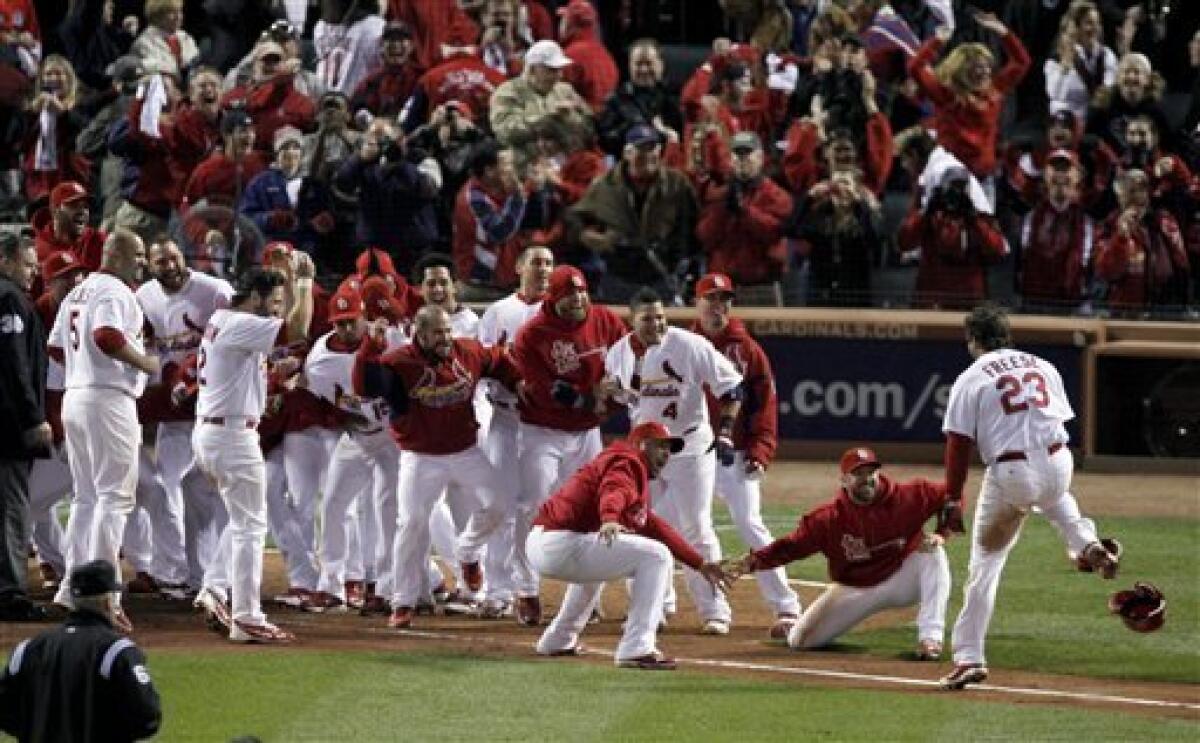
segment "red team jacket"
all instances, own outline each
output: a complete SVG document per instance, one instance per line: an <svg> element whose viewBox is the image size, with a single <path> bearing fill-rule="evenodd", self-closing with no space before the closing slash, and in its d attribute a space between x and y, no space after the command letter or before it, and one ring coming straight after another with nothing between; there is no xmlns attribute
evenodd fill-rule
<svg viewBox="0 0 1200 743"><path fill-rule="evenodd" d="M710 184L704 188L704 204L696 230L697 236L708 255L709 262L708 271L728 274L737 284L757 284L773 281L783 273L787 260L787 247L783 235L784 227L792 212L793 202L790 194L768 178L761 178L758 184L743 193L740 212L735 214L726 207L727 192L731 186Z"/></svg>
<svg viewBox="0 0 1200 743"><path fill-rule="evenodd" d="M35 232L35 246L39 262L43 261L51 254L61 251L68 251L91 272L99 269L106 232L92 227L85 227L78 240L72 243L61 240L54 234L53 220L49 209L39 209L31 222ZM34 283L40 286L40 280Z"/></svg>
<svg viewBox="0 0 1200 743"><path fill-rule="evenodd" d="M772 369L767 355L746 329L742 320L731 318L728 325L719 335L707 336L699 322L694 323L691 330L705 337L734 364L743 376L743 401L733 428L734 445L737 449L746 453L746 458L756 461L765 466L770 464L777 448L778 404ZM721 401L706 388L706 397L710 419L715 433L719 424Z"/></svg>
<svg viewBox="0 0 1200 743"><path fill-rule="evenodd" d="M276 131L286 126L292 126L303 131L313 130L316 113L316 104L311 98L297 90L293 84L294 75L284 74L265 81L231 89L222 98L222 107L226 107L238 101L244 102L247 113L251 116L256 134L255 142L257 149L270 152L273 148L273 138Z"/></svg>
<svg viewBox="0 0 1200 743"><path fill-rule="evenodd" d="M362 343L355 359L353 371L354 392L359 395L384 398L392 407L391 426L393 437L402 450L425 454L444 455L458 453L476 444L479 425L476 419L473 402L476 387L481 377L497 379L511 389L516 388L518 373L502 346L486 347L474 339L460 338L454 340L450 359L434 359L418 343L414 342L382 355L383 349L372 337Z"/></svg>
<svg viewBox="0 0 1200 743"><path fill-rule="evenodd" d="M575 473L539 510L532 524L553 531L570 531L580 533L595 533L604 522L616 522L637 534L663 543L679 561L697 570L703 563L703 557L666 522L650 510L648 468L639 450L627 441L615 441L597 457Z"/></svg>
<svg viewBox="0 0 1200 743"><path fill-rule="evenodd" d="M1018 36L1010 32L1000 39L1008 59L1004 66L994 74L992 86L985 95L961 96L938 79L930 65L938 56L944 44L935 37L930 37L908 64L909 74L934 104L935 111L929 126L937 131L940 145L954 155L980 179L987 178L995 169L997 160L996 145L1000 125L999 118L1007 95L1023 78L1032 62Z"/></svg>
<svg viewBox="0 0 1200 743"><path fill-rule="evenodd" d="M546 301L539 312L528 320L517 335L513 349L513 358L525 384L524 398L518 404L521 422L562 431L582 432L600 425L602 419L589 409L578 410L565 407L551 398L551 388L555 379L567 380L582 393L587 393L603 378L606 351L626 334L626 329L622 320L608 308L600 305L592 305L585 321L578 323L560 317L552 310L552 302Z"/></svg>
<svg viewBox="0 0 1200 743"><path fill-rule="evenodd" d="M857 587L870 587L883 582L896 572L907 557L921 545L924 523L943 506L948 497L945 485L918 478L904 483L897 483L881 474L879 478L879 491L875 501L866 506L853 503L840 486L834 499L816 508L802 517L796 530L753 552L755 571L767 570L821 552L827 557L830 580L840 584Z"/></svg>

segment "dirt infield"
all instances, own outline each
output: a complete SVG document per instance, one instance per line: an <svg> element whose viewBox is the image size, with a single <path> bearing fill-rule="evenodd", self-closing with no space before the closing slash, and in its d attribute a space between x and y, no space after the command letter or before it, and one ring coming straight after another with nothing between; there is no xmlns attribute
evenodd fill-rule
<svg viewBox="0 0 1200 743"><path fill-rule="evenodd" d="M210 652L291 652L315 650L455 651L489 656L532 657L539 629L519 627L513 620L487 620L462 616L419 616L410 632L388 630L383 616L360 617L356 614L314 615L278 607L266 608L273 620L297 633L299 642L291 648L259 648L236 646L208 631L188 603L132 595L127 601L139 644L148 651L182 649ZM931 683L948 669L948 663L917 663L903 647L892 657L868 656L849 647L830 651L795 653L765 639L773 618L759 600L756 586L749 580L738 583L731 596L737 623L728 637L700 636L698 619L681 599L681 610L661 636L661 649L681 659L685 667L717 675L775 680L802 686L835 686L939 694ZM970 690L970 699L1086 707L1200 721L1200 687L1188 684L1159 683L1051 675L994 668L988 686ZM1200 519L1200 502L1195 478L1081 475L1075 487L1085 510L1098 515L1143 515ZM797 513L831 494L834 466L792 463L776 466L767 480L767 501L795 505ZM538 661L608 664L620 633L625 600L624 589L612 585L604 593L605 620L585 630L584 642L594 651L581 658ZM281 558L273 552L267 555L264 595L272 595L286 588ZM916 610L889 611L872 618L868 626L912 624ZM0 626L0 647L6 648L39 628L33 625ZM940 477L940 469L921 467L895 467L894 475ZM561 595L561 584L547 582L547 607L552 610ZM800 586L805 604L816 597L818 588ZM978 485L980 472L972 472L970 488Z"/></svg>

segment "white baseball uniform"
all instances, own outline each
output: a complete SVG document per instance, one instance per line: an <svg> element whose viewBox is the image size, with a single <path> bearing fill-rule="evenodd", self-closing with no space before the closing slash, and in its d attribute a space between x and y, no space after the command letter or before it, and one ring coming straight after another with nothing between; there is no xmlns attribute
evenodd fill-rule
<svg viewBox="0 0 1200 743"><path fill-rule="evenodd" d="M187 522L211 532L217 527L212 500L218 500L209 487L200 492L185 492L183 484L195 461L191 443L194 420L159 422L156 439L157 468L165 497L161 503L148 500L142 503L152 519L154 535L154 577L166 584L182 584L201 577L189 575L189 553L194 553L199 534L186 532ZM229 306L234 291L227 281L196 271L189 271L184 283L178 291L168 293L157 279L139 287L137 297L154 335L153 346L164 369L170 364L184 364L188 355L198 350L204 329L213 312ZM192 478L190 484L206 483L203 478ZM185 518L185 509L193 510L192 519ZM194 506L192 501L205 501Z"/></svg>
<svg viewBox="0 0 1200 743"><path fill-rule="evenodd" d="M685 448L671 458L651 486L655 508L708 561L720 561L721 549L713 527L711 511L716 462L710 447L714 441L704 391L705 384L719 398L739 387L743 378L734 365L701 335L675 327L669 327L661 342L639 352L634 346L635 334L629 334L607 352L606 374L618 381L628 403L631 426L652 420L664 424L673 435L684 438ZM732 622L731 610L724 596L693 570L685 569L685 581L702 621Z"/></svg>
<svg viewBox="0 0 1200 743"><path fill-rule="evenodd" d="M491 412L489 424L481 429L481 446L500 476L495 488L497 499L504 499L507 517L488 542L485 569L488 599L504 604L512 602L515 585L513 558L516 502L520 486L519 468L511 465L518 461L520 428L516 396L496 380L484 379L482 384ZM526 299L518 291L490 305L480 320L478 327L478 339L486 345L511 345L522 325L541 310L542 301Z"/></svg>
<svg viewBox="0 0 1200 743"><path fill-rule="evenodd" d="M335 334L329 333L317 340L310 351L304 368L309 390L360 420L357 428L342 435L336 444L328 470L326 491L322 505L321 572L317 588L346 601L345 584L348 574L359 572L362 579L376 582L376 592L390 596L391 586L390 550L380 548L394 536L397 511L399 452L387 431L387 405L379 400L364 400L353 394L352 371L356 349L336 350L329 345ZM365 540L360 525L360 510L351 507L361 500L363 506L380 515L370 519L377 526L384 525L384 535ZM359 542L360 555L354 556L351 550L354 540Z"/></svg>
<svg viewBox="0 0 1200 743"><path fill-rule="evenodd" d="M972 438L987 468L975 512L968 578L964 588L964 604L953 630L952 639L955 663L984 663L984 641L993 610L999 579L1009 552L1017 540L1021 519L1031 510L1038 510L1055 526L1073 554L1097 540L1094 522L1082 516L1075 498L1069 491L1073 465L1064 423L1074 417L1059 373L1051 363L1031 354L1011 349L1000 349L984 354L959 375L951 389L942 431Z"/></svg>
<svg viewBox="0 0 1200 743"><path fill-rule="evenodd" d="M66 379L62 418L75 493L67 529L66 567L69 572L74 566L96 558L110 561L120 573L119 551L127 517L134 507L141 430L137 419L136 400L144 390L148 375L104 352L98 343L121 342L143 353L142 336L144 317L133 291L115 275L101 271L92 274L68 293L59 309L48 345L64 349ZM55 601L71 606L69 579L64 579Z"/></svg>
<svg viewBox="0 0 1200 743"><path fill-rule="evenodd" d="M267 529L265 465L256 428L267 403L267 358L276 344L286 339L282 320L222 308L211 316L201 343L197 370L199 390L193 445L199 467L215 481L230 517L222 542L229 541L229 550L216 558L205 576L205 584L224 596L226 587L231 587L233 620L251 624L265 624L260 597L263 549Z"/></svg>

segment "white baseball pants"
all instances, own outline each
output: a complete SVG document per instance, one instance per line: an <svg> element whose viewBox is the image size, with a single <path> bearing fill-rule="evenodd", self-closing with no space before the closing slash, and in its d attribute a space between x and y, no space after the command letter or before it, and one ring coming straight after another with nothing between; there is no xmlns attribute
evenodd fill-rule
<svg viewBox="0 0 1200 743"><path fill-rule="evenodd" d="M516 584L514 564L514 538L518 492L520 488L520 476L518 467L520 426L516 412L491 405L492 415L481 444L483 451L496 469L497 477L494 487L498 507L504 514L503 521L488 540L484 563L486 585L484 592L487 599L507 603L513 601Z"/></svg>
<svg viewBox="0 0 1200 743"><path fill-rule="evenodd" d="M58 517L57 508L60 501L72 494L72 483L65 445L53 447L51 459L34 459L31 469L29 481L30 509L32 520L32 539L37 550L39 560L52 566L60 577L65 575L65 534Z"/></svg>
<svg viewBox="0 0 1200 743"><path fill-rule="evenodd" d="M428 558L431 539L429 525L431 511L447 488L452 485L458 486L463 497L472 501L470 518L458 539L455 557L460 562L475 562L480 559L487 539L503 520L503 514L492 506L495 499L492 488L497 476L495 469L479 447L474 445L461 452L441 455L423 454L402 450L400 461L398 525L393 545L393 555L396 585L392 600L393 606L415 607L420 599L427 598L431 590Z"/></svg>
<svg viewBox="0 0 1200 743"><path fill-rule="evenodd" d="M712 453L698 455L672 455L657 479L650 481L652 509L671 524L703 557L706 562L720 561L721 549L712 522L711 511L714 488L716 461ZM702 622L716 620L728 623L732 621L731 608L723 593L715 588L696 571L684 567L685 582Z"/></svg>
<svg viewBox="0 0 1200 743"><path fill-rule="evenodd" d="M334 448L341 436L341 432L314 426L301 431L285 434L282 445L288 489L293 503L293 513L305 551L315 563L317 548L316 515ZM316 586L304 585L310 589Z"/></svg>
<svg viewBox="0 0 1200 743"><path fill-rule="evenodd" d="M69 571L77 565L96 559L106 559L115 566L120 581L121 571L119 553L127 517L134 508L141 432L137 417L135 399L114 389L84 388L66 390L62 414L69 461L75 492L67 527L66 572L55 601L70 606Z"/></svg>
<svg viewBox="0 0 1200 743"><path fill-rule="evenodd" d="M577 471L596 457L603 450L603 442L598 427L582 432L567 432L521 423L519 427L519 459L520 487L516 501L514 536L513 565L517 597L537 597L539 592L539 578L525 551L533 519L541 505Z"/></svg>
<svg viewBox="0 0 1200 743"><path fill-rule="evenodd" d="M789 632L788 643L793 649L811 649L825 646L870 616L885 609L918 605L918 640L943 641L946 611L951 585L951 577L945 550L939 546L928 552L914 551L888 579L872 587L856 587L833 583L808 608Z"/></svg>
<svg viewBox="0 0 1200 743"><path fill-rule="evenodd" d="M191 494L185 493L184 482L195 461L191 441L194 421L160 423L157 430L156 444L157 470L162 482L163 496L161 502L144 502L153 522L155 548L153 576L172 585L187 582L189 573L186 540L185 514Z"/></svg>
<svg viewBox="0 0 1200 743"><path fill-rule="evenodd" d="M318 588L345 600L345 584L349 564L356 561L364 579L368 573L375 579L377 593L381 582L391 590L390 560L380 560L374 551L377 545L365 545L361 536L352 539L351 529L357 532L364 515L359 511L359 507L383 510L382 523L392 525L384 533L394 537L397 509L397 494L399 471L399 451L386 430L370 435L344 434L335 447L330 465L322 511L321 572ZM356 560L351 559L352 541L358 541L361 556Z"/></svg>
<svg viewBox="0 0 1200 743"><path fill-rule="evenodd" d="M975 513L967 581L964 586L964 604L953 629L952 642L955 663L985 663L984 645L988 626L992 616L1000 577L1008 555L1018 538L1023 518L1031 510L1039 510L1058 531L1074 555L1098 539L1094 522L1082 516L1075 498L1069 491L1073 470L1073 459L1069 448L1063 447L1051 456L1043 449L1027 452L1028 459L995 463L987 468Z"/></svg>
<svg viewBox="0 0 1200 743"><path fill-rule="evenodd" d="M234 418L224 426L200 422L196 425L193 436L193 446L199 467L215 481L228 512L229 522L222 536L219 550L225 553L214 560L205 576L205 585L225 595L224 588L230 588L233 619L260 625L267 620L261 608L261 590L263 563L263 552L267 530L266 469L257 431L244 426L242 419Z"/></svg>
<svg viewBox="0 0 1200 743"><path fill-rule="evenodd" d="M773 537L763 522L761 514L761 479L746 476L744 452L738 451L733 465L726 467L716 464L716 493L725 503L739 535L749 549L758 549L772 543ZM789 614L798 616L800 612L800 603L796 593L788 584L785 568L781 567L771 570L755 572L754 576L763 599L776 615Z"/></svg>
<svg viewBox="0 0 1200 743"><path fill-rule="evenodd" d="M228 516L223 500L209 479L197 466L192 467L184 479L183 490L186 495L184 515L186 557L188 568L188 586L197 589L202 586L205 572L217 553L221 536L228 522Z"/></svg>
<svg viewBox="0 0 1200 743"><path fill-rule="evenodd" d="M657 627L662 614L662 600L672 572L673 559L668 548L658 541L634 534L621 534L609 545L600 540L597 533L585 534L561 530L546 531L541 525L532 529L525 549L533 566L541 575L570 582L558 613L539 639L536 648L538 653L546 654L575 647L595 608L605 581L624 578L629 579L630 602L623 634L613 658L618 662L655 652Z"/></svg>
<svg viewBox="0 0 1200 743"><path fill-rule="evenodd" d="M268 522L275 542L283 557L289 581L289 587L315 590L319 577L316 562L316 556L303 536L302 516L293 500L289 497L283 446L277 446L266 455L266 462Z"/></svg>

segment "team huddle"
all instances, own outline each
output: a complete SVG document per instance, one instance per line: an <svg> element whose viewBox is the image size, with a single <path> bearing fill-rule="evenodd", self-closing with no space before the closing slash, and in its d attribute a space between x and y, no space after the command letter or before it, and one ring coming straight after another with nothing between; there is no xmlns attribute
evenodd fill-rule
<svg viewBox="0 0 1200 743"><path fill-rule="evenodd" d="M128 588L196 602L209 625L236 642L287 643L296 638L262 611L263 552L268 529L283 556L290 588L275 601L306 611L379 613L393 629L409 628L426 612L456 610L533 627L542 625L541 577L565 581L567 592L535 647L544 656L577 655L606 581L627 579L628 611L615 659L621 667L661 670L676 666L658 647L657 633L677 612L672 569L678 560L704 635L728 635L735 616L724 592L741 575L752 574L774 621L768 633L796 649L825 646L869 616L888 607L918 606L918 659L940 659L951 579L944 541L963 528L963 494L972 446L987 468L975 516L965 604L952 633L955 666L941 686L955 690L987 678L983 647L1002 567L1027 512L1038 511L1056 526L1081 570L1115 577L1120 545L1101 539L1068 490L1073 468L1064 423L1074 417L1057 370L1043 359L1013 349L1005 315L980 307L966 318L967 348L976 359L952 387L944 424L947 440L945 482L891 480L872 450L856 446L842 455L835 496L803 517L794 532L773 540L760 515L761 484L776 452L777 402L769 360L731 310L734 288L728 276L708 273L697 285L697 317L689 329L668 326L662 298L644 289L630 301L631 330L610 308L591 303L586 277L542 247L529 247L518 257L519 289L478 315L457 299L454 262L432 253L417 262L410 285L381 250L367 250L331 296L315 285L313 262L284 242L267 245L262 264L241 273L236 286L188 268L177 245L165 237L146 247L135 234L118 228L106 239L100 271L48 270L49 388L62 392L63 442L52 459L37 461L31 483L35 543L46 573L60 576L93 559L131 563L137 574ZM807 609L787 581L783 565L820 552L827 557L831 584ZM749 553L723 560L712 517L714 494L724 503ZM630 435L605 447L599 426L622 409L631 421ZM72 495L66 531L59 528L53 505ZM70 579L63 579L54 602L71 606ZM131 633L132 619L116 604L113 621Z"/></svg>

